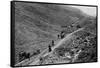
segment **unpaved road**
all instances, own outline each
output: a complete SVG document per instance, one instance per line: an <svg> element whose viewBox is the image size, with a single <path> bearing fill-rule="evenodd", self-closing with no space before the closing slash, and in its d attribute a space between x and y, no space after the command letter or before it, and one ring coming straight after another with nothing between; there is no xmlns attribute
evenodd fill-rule
<svg viewBox="0 0 100 68"><path fill-rule="evenodd" d="M26 59L27 61L28 62L23 61L15 65L16 66L18 66L23 65L21 66L28 65L35 65L39 62L39 58L50 54L54 51L55 48L57 48L66 41L70 39L74 33L78 32L79 31L83 30L83 28L81 28L65 36L65 38L61 39L58 43L57 42L53 48L52 46L52 51L50 52L48 52L48 48L46 49L38 55L35 59L32 57L31 56L30 60Z"/></svg>

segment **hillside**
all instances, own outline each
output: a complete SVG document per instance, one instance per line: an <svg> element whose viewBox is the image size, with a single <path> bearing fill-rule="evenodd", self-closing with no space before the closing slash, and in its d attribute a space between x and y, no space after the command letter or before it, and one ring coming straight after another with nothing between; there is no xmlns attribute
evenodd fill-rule
<svg viewBox="0 0 100 68"><path fill-rule="evenodd" d="M16 2L15 5L15 52L16 50L15 57L16 55L15 59L16 63L15 64L20 62L24 60L24 59L21 58L20 60L19 55L22 52L30 53L32 57L33 55L34 57L33 52L34 54L37 50L41 50L39 51L41 52L45 49L47 48L51 41L52 40L58 41L56 40L58 40L57 36L61 31L65 31L66 34L69 34L80 28L85 28L86 30L84 31L87 31L96 35L96 23L94 19L92 18L86 17L88 16L83 15L82 11L78 10L80 9L73 8L69 6L68 7L64 7L60 5L50 4L33 3L28 3ZM39 53L35 55L35 56L39 54Z"/></svg>

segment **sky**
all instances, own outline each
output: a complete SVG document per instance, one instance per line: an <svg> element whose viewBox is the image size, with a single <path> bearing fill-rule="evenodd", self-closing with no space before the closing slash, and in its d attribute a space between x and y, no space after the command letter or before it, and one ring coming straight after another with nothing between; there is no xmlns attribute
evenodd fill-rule
<svg viewBox="0 0 100 68"><path fill-rule="evenodd" d="M96 16L96 7L92 7L80 6L71 6L79 9L82 11L87 14L91 16Z"/></svg>

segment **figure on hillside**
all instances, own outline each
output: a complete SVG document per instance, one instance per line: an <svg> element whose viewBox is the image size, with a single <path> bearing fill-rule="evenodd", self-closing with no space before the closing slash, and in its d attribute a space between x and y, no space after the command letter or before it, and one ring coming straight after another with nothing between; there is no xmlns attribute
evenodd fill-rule
<svg viewBox="0 0 100 68"><path fill-rule="evenodd" d="M54 46L54 40L52 40L51 45Z"/></svg>
<svg viewBox="0 0 100 68"><path fill-rule="evenodd" d="M65 36L65 32L63 30L60 35L61 35L61 39L63 39Z"/></svg>
<svg viewBox="0 0 100 68"><path fill-rule="evenodd" d="M59 34L57 35L58 39L60 39L60 35Z"/></svg>
<svg viewBox="0 0 100 68"><path fill-rule="evenodd" d="M40 57L39 60L40 60L40 64L44 63L43 62L43 57Z"/></svg>
<svg viewBox="0 0 100 68"><path fill-rule="evenodd" d="M20 61L21 60L28 59L30 60L30 53L23 52L19 54Z"/></svg>
<svg viewBox="0 0 100 68"><path fill-rule="evenodd" d="M25 57L30 60L30 53L26 53Z"/></svg>
<svg viewBox="0 0 100 68"><path fill-rule="evenodd" d="M58 34L58 39L61 39L65 37L65 32L63 31L62 30L60 34Z"/></svg>
<svg viewBox="0 0 100 68"><path fill-rule="evenodd" d="M48 51L51 52L52 50L51 45L48 46Z"/></svg>
<svg viewBox="0 0 100 68"><path fill-rule="evenodd" d="M40 57L40 61L43 61L43 59L44 58Z"/></svg>

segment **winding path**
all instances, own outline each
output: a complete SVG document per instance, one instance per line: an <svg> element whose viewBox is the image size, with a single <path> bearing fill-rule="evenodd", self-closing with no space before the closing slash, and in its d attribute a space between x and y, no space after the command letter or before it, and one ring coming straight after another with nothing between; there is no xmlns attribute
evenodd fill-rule
<svg viewBox="0 0 100 68"><path fill-rule="evenodd" d="M32 58L31 56L30 61L25 62L23 61L15 65L16 66L18 66L23 65L21 66L28 65L35 65L39 62L39 58L42 57L43 57L52 53L55 49L56 48L57 48L64 43L66 42L64 41L70 40L68 39L72 38L73 34L84 29L85 28L81 28L65 36L65 38L61 39L58 43L57 42L53 48L52 46L52 51L50 52L48 52L48 48L46 49L42 52L35 58ZM28 60L28 59L27 58L27 60Z"/></svg>

